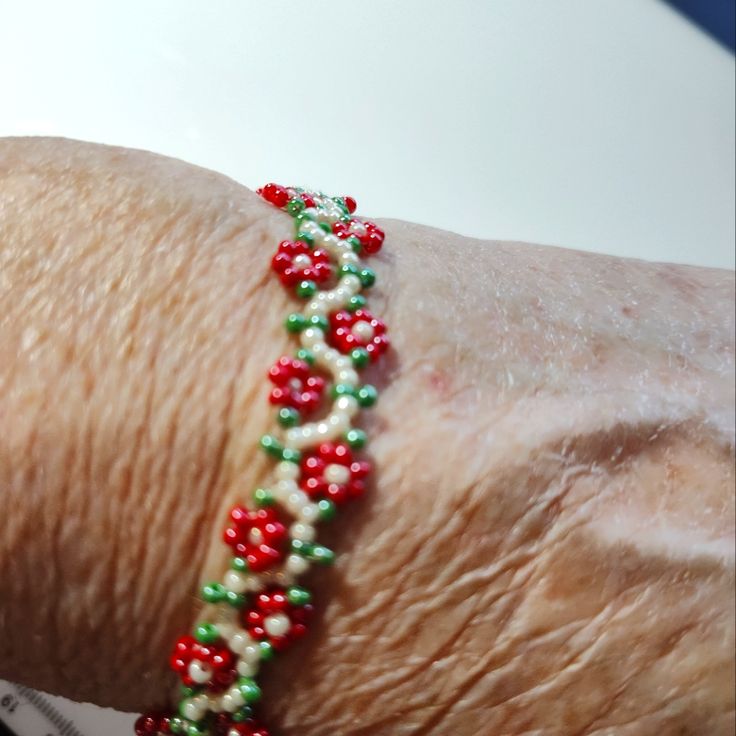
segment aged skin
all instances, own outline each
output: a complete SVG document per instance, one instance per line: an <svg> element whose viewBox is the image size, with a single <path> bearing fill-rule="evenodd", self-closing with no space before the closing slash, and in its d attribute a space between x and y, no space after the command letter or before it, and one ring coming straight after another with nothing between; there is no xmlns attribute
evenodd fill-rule
<svg viewBox="0 0 736 736"><path fill-rule="evenodd" d="M734 727L734 278L729 272L625 260L524 244L477 241L405 223L386 221L387 248L374 262L379 278L371 304L389 323L396 351L369 380L386 389L365 422L379 474L373 492L326 535L344 554L331 572L313 580L322 614L310 638L267 672L265 708L277 734L356 736L730 734ZM64 141L8 139L0 145L0 676L73 697L132 710L162 701L173 689L164 665L172 640L197 617L196 585L221 571L226 550L217 540L227 505L262 480L268 464L252 448L271 423L263 372L287 345L280 324L289 302L267 268L277 240L290 235L290 221L246 189L218 175L149 154Z"/></svg>

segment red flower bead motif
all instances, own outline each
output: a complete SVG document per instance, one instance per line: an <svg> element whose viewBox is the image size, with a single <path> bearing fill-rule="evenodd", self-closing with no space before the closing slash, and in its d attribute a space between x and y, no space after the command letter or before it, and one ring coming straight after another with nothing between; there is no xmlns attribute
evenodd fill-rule
<svg viewBox="0 0 736 736"><path fill-rule="evenodd" d="M355 459L349 446L341 443L327 443L320 444L315 452L305 455L301 463L302 472L300 485L309 495L325 498L339 504L361 496L365 490L365 480L371 470L370 462Z"/></svg>
<svg viewBox="0 0 736 736"><path fill-rule="evenodd" d="M269 736L268 731L253 719L238 722L234 721L231 715L226 713L220 713L215 717L214 724L214 730L215 736Z"/></svg>
<svg viewBox="0 0 736 736"><path fill-rule="evenodd" d="M292 408L302 412L310 412L319 406L325 386L324 378L313 374L309 365L304 361L283 356L269 370L269 378L274 385L270 395L270 403Z"/></svg>
<svg viewBox="0 0 736 736"><path fill-rule="evenodd" d="M389 345L385 324L365 309L359 309L354 312L344 310L333 313L330 317L331 332L330 337L331 343L344 353L348 353L356 348L363 348L367 351L369 358L373 361L385 352Z"/></svg>
<svg viewBox="0 0 736 736"><path fill-rule="evenodd" d="M332 276L332 266L328 254L320 249L311 249L305 242L284 240L280 243L277 251L272 260L272 268L279 276L283 284L289 288L304 280L311 280L317 283L323 283Z"/></svg>
<svg viewBox="0 0 736 736"><path fill-rule="evenodd" d="M347 209L350 214L354 213L357 207L357 204L355 199L349 196L344 196L343 198L345 205Z"/></svg>
<svg viewBox="0 0 736 736"><path fill-rule="evenodd" d="M157 712L149 712L139 717L136 721L134 727L135 736L159 736L159 734L170 734L170 716L166 714Z"/></svg>
<svg viewBox="0 0 736 736"><path fill-rule="evenodd" d="M274 183L268 183L263 188L257 191L264 199L277 207L282 208L288 203L290 197L286 188Z"/></svg>
<svg viewBox="0 0 736 736"><path fill-rule="evenodd" d="M309 604L298 606L292 605L288 600L286 592L283 588L276 587L258 594L254 606L243 612L243 624L252 638L261 641L268 641L277 650L283 650L306 633L307 628L306 623L313 611L313 606Z"/></svg>
<svg viewBox="0 0 736 736"><path fill-rule="evenodd" d="M231 525L227 527L224 533L224 540L234 551L236 555L246 559L250 571L261 572L277 564L283 560L288 547L288 532L274 508L265 508L251 511L241 506L235 506L230 513Z"/></svg>
<svg viewBox="0 0 736 736"><path fill-rule="evenodd" d="M191 636L184 636L177 641L170 660L171 668L180 675L183 684L188 687L205 686L217 692L224 690L232 684L237 678L234 656L227 647L214 644L203 645Z"/></svg>

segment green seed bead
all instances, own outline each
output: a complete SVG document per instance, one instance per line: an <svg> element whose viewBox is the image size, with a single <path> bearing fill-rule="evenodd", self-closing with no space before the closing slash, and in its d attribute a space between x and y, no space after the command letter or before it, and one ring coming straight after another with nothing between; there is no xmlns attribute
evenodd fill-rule
<svg viewBox="0 0 736 736"><path fill-rule="evenodd" d="M331 391L332 395L332 398L336 399L344 395L355 396L355 389L348 384L334 384Z"/></svg>
<svg viewBox="0 0 736 736"><path fill-rule="evenodd" d="M312 597L309 591L299 586L293 586L287 589L287 598L292 605L301 606L311 603Z"/></svg>
<svg viewBox="0 0 736 736"><path fill-rule="evenodd" d="M209 732L206 727L198 724L192 723L188 723L186 730L186 736L207 736Z"/></svg>
<svg viewBox="0 0 736 736"><path fill-rule="evenodd" d="M238 680L238 689L243 696L247 704L251 704L257 702L261 697L261 689L254 680L250 678L243 677Z"/></svg>
<svg viewBox="0 0 736 736"><path fill-rule="evenodd" d="M233 557L231 564L231 568L236 571L241 572L248 572L249 568L248 564L245 558L241 557Z"/></svg>
<svg viewBox="0 0 736 736"><path fill-rule="evenodd" d="M351 246L353 250L356 254L360 253L362 249L362 245L358 237L353 235L354 236L349 236L346 240Z"/></svg>
<svg viewBox="0 0 736 736"><path fill-rule="evenodd" d="M293 333L301 332L307 325L307 321L305 317L298 313L293 313L288 315L284 323L288 332Z"/></svg>
<svg viewBox="0 0 736 736"><path fill-rule="evenodd" d="M340 267L340 276L353 275L360 276L360 270L354 264L348 263Z"/></svg>
<svg viewBox="0 0 736 736"><path fill-rule="evenodd" d="M301 555L314 562L329 565L334 561L334 553L329 549L324 546L300 540L292 540L291 547L293 552Z"/></svg>
<svg viewBox="0 0 736 736"><path fill-rule="evenodd" d="M295 218L296 222L300 224L304 222L311 221L315 219L313 214L304 210L302 210Z"/></svg>
<svg viewBox="0 0 736 736"><path fill-rule="evenodd" d="M225 597L226 591L223 585L217 582L213 582L203 585L201 592L201 597L205 602L215 604L223 601Z"/></svg>
<svg viewBox="0 0 736 736"><path fill-rule="evenodd" d="M346 306L347 311L353 312L358 309L363 308L366 304L366 299L363 295L359 294L351 297L348 302Z"/></svg>
<svg viewBox="0 0 736 736"><path fill-rule="evenodd" d="M378 397L378 393L375 387L369 384L364 384L357 392L357 398L361 407L366 408L373 406L376 402Z"/></svg>
<svg viewBox="0 0 736 736"><path fill-rule="evenodd" d="M254 711L249 705L245 705L231 715L231 718L234 722L239 723L245 721L254 716Z"/></svg>
<svg viewBox="0 0 736 736"><path fill-rule="evenodd" d="M301 462L301 452L297 450L289 448L284 448L281 453L281 460L288 462L297 463L297 464Z"/></svg>
<svg viewBox="0 0 736 736"><path fill-rule="evenodd" d="M332 228L330 224L325 222L321 222L323 223L319 223L319 227L326 233L328 233L328 234L332 232Z"/></svg>
<svg viewBox="0 0 736 736"><path fill-rule="evenodd" d="M320 329L324 332L328 331L329 323L327 318L321 315L314 315L309 318L309 325Z"/></svg>
<svg viewBox="0 0 736 736"><path fill-rule="evenodd" d="M363 348L356 348L351 351L351 357L353 364L357 369L361 369L367 366L369 362L369 355L367 351Z"/></svg>
<svg viewBox="0 0 736 736"><path fill-rule="evenodd" d="M194 696L197 692L197 688L182 685L180 689L181 697L184 698L190 698Z"/></svg>
<svg viewBox="0 0 736 736"><path fill-rule="evenodd" d="M310 365L313 365L315 362L315 357L313 353L307 349L301 348L296 352L296 358L305 362Z"/></svg>
<svg viewBox="0 0 736 736"><path fill-rule="evenodd" d="M266 641L262 641L258 643L260 651L262 661L268 661L272 659L275 655L275 650L270 642Z"/></svg>
<svg viewBox="0 0 736 736"><path fill-rule="evenodd" d="M333 502L327 499L318 500L319 518L320 521L332 521L336 517L337 507Z"/></svg>
<svg viewBox="0 0 736 736"><path fill-rule="evenodd" d="M354 449L361 449L365 446L367 439L365 432L359 429L351 429L345 434L345 438L350 447Z"/></svg>
<svg viewBox="0 0 736 736"><path fill-rule="evenodd" d="M306 299L312 297L316 293L317 289L317 285L314 281L308 280L304 280L299 283L296 289L296 292L299 297Z"/></svg>
<svg viewBox="0 0 736 736"><path fill-rule="evenodd" d="M297 231L296 240L304 243L311 248L314 244L314 237L309 233L301 231ZM301 217L302 216L307 213L302 213Z"/></svg>
<svg viewBox="0 0 736 736"><path fill-rule="evenodd" d="M276 438L271 435L264 435L260 441L261 448L269 454L280 459L284 448L283 447Z"/></svg>
<svg viewBox="0 0 736 736"><path fill-rule="evenodd" d="M287 212L293 216L295 216L302 212L305 208L305 204L301 198L292 198L287 204Z"/></svg>
<svg viewBox="0 0 736 736"><path fill-rule="evenodd" d="M273 494L269 490L261 488L257 488L254 492L253 496L255 504L260 508L268 507L273 505L275 501Z"/></svg>
<svg viewBox="0 0 736 736"><path fill-rule="evenodd" d="M216 626L208 622L204 622L197 625L194 630L194 636L197 640L199 642L206 645L215 643L220 637L219 632Z"/></svg>
<svg viewBox="0 0 736 736"><path fill-rule="evenodd" d="M324 565L330 565L334 563L335 555L333 551L328 548L321 545L315 545L308 557L312 561Z"/></svg>
<svg viewBox="0 0 736 736"><path fill-rule="evenodd" d="M279 411L277 417L279 424L284 427L292 427L298 424L300 419L300 415L298 411L290 407L282 407Z"/></svg>
<svg viewBox="0 0 736 736"><path fill-rule="evenodd" d="M360 271L359 276L361 283L364 288L369 288L375 284L376 278L375 272L369 268L365 268Z"/></svg>
<svg viewBox="0 0 736 736"><path fill-rule="evenodd" d="M232 607L237 609L241 609L245 605L246 601L246 596L243 594L239 594L231 590L227 590L225 594L224 602Z"/></svg>

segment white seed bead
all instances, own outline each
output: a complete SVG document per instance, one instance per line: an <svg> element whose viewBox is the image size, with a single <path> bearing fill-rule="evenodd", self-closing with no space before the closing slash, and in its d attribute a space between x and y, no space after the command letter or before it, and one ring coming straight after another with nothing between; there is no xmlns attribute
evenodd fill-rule
<svg viewBox="0 0 736 736"><path fill-rule="evenodd" d="M209 710L215 713L220 713L224 710L222 704L221 698L217 695L213 695L209 697L208 711Z"/></svg>
<svg viewBox="0 0 736 736"><path fill-rule="evenodd" d="M319 520L320 510L316 504L308 503L303 506L299 513L300 520L306 523L312 523Z"/></svg>
<svg viewBox="0 0 736 736"><path fill-rule="evenodd" d="M336 375L336 381L341 384L346 384L354 386L358 383L358 374L354 369L350 368L346 368L338 371Z"/></svg>
<svg viewBox="0 0 736 736"><path fill-rule="evenodd" d="M244 677L254 677L257 675L259 668L258 663L249 663L243 660L240 660L237 665L237 670L239 674Z"/></svg>
<svg viewBox="0 0 736 736"><path fill-rule="evenodd" d="M342 278L341 283L342 287L349 291L351 296L356 294L360 292L362 285L359 277L354 274L348 274Z"/></svg>
<svg viewBox="0 0 736 736"><path fill-rule="evenodd" d="M291 627L291 622L288 616L282 613L278 613L265 618L264 623L264 627L269 636L278 637L286 635L289 631Z"/></svg>
<svg viewBox="0 0 736 736"><path fill-rule="evenodd" d="M314 541L316 534L315 528L311 525L300 522L294 522L290 528L290 536L294 539L302 541L310 542Z"/></svg>
<svg viewBox="0 0 736 736"><path fill-rule="evenodd" d="M191 721L200 721L205 715L208 709L209 703L208 697L199 695L184 701L181 707L181 712L184 718Z"/></svg>
<svg viewBox="0 0 736 736"><path fill-rule="evenodd" d="M338 397L335 403L335 407L338 412L342 412L347 414L350 416L355 416L359 410L359 404L355 396L343 395Z"/></svg>
<svg viewBox="0 0 736 736"><path fill-rule="evenodd" d="M199 684L203 684L209 681L212 675L212 669L205 663L195 659L190 664L188 668L188 674L193 681Z"/></svg>
<svg viewBox="0 0 736 736"><path fill-rule="evenodd" d="M324 343L325 339L324 331L317 327L308 327L302 331L300 335L302 346L307 349L314 351L316 344Z"/></svg>
<svg viewBox="0 0 736 736"><path fill-rule="evenodd" d="M225 587L230 591L237 594L245 593L248 589L248 575L236 570L228 570L225 574L223 581Z"/></svg>
<svg viewBox="0 0 736 736"><path fill-rule="evenodd" d="M253 527L249 532L248 537L250 543L254 545L261 545L264 541L264 537L262 532L260 528Z"/></svg>
<svg viewBox="0 0 736 736"><path fill-rule="evenodd" d="M352 326L351 330L352 334L364 341L369 341L373 339L375 331L372 325L368 322L364 320L359 320Z"/></svg>
<svg viewBox="0 0 736 736"><path fill-rule="evenodd" d="M236 630L235 625L227 621L221 621L216 624L218 632L222 638L229 640L234 634ZM231 615L230 611L229 611L220 606L219 614L230 617Z"/></svg>
<svg viewBox="0 0 736 736"><path fill-rule="evenodd" d="M255 664L259 662L261 658L261 650L259 646L252 642L244 647L240 653L242 660L250 664Z"/></svg>
<svg viewBox="0 0 736 736"><path fill-rule="evenodd" d="M293 264L297 269L302 270L311 266L312 264L312 259L308 255L304 254L298 254L293 260Z"/></svg>
<svg viewBox="0 0 736 736"><path fill-rule="evenodd" d="M276 477L280 480L296 480L299 476L299 466L295 463L283 461L276 466Z"/></svg>
<svg viewBox="0 0 736 736"><path fill-rule="evenodd" d="M223 695L221 699L221 703L224 710L231 713L235 712L245 704L245 700L242 694L238 688L231 688L228 692Z"/></svg>
<svg viewBox="0 0 736 736"><path fill-rule="evenodd" d="M300 555L293 554L288 556L285 565L286 570L293 575L303 575L309 568L309 561Z"/></svg>
<svg viewBox="0 0 736 736"><path fill-rule="evenodd" d="M328 464L324 471L324 477L329 483L344 484L350 480L350 471L348 467L344 465L334 463L332 464Z"/></svg>
<svg viewBox="0 0 736 736"><path fill-rule="evenodd" d="M355 264L359 264L360 260L358 255L351 249L345 249L340 254L341 266L349 263Z"/></svg>
<svg viewBox="0 0 736 736"><path fill-rule="evenodd" d="M229 639L229 646L232 651L239 656L242 656L246 648L247 647L252 645L253 641L247 632L241 630L232 635Z"/></svg>

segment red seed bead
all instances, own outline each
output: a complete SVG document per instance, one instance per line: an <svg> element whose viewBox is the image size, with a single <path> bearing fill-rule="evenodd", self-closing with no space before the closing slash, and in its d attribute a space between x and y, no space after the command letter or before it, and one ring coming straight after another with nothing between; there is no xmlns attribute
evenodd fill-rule
<svg viewBox="0 0 736 736"><path fill-rule="evenodd" d="M170 717L164 713L158 712L149 712L139 717L135 722L134 729L136 736L159 736L159 734L170 734Z"/></svg>
<svg viewBox="0 0 736 736"><path fill-rule="evenodd" d="M349 213L354 213L357 207L357 204L355 199L349 196L344 196L344 201Z"/></svg>
<svg viewBox="0 0 736 736"><path fill-rule="evenodd" d="M261 195L264 199L279 208L285 207L289 200L289 194L286 188L274 183L269 183L264 186L262 190Z"/></svg>
<svg viewBox="0 0 736 736"><path fill-rule="evenodd" d="M302 193L301 198L304 203L306 208L311 208L315 207L315 201L312 196L306 193Z"/></svg>
<svg viewBox="0 0 736 736"><path fill-rule="evenodd" d="M382 229L373 223L368 221L364 222L366 233L360 240L365 254L370 255L377 254L380 250L384 241L385 235Z"/></svg>

